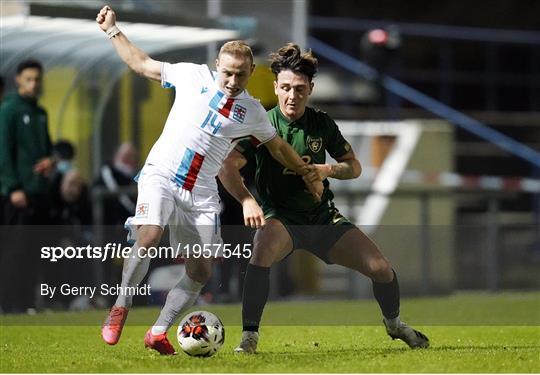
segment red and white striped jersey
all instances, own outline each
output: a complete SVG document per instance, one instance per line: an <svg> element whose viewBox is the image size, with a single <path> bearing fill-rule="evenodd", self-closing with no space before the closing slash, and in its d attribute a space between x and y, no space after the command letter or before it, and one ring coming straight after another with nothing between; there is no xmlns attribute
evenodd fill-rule
<svg viewBox="0 0 540 375"><path fill-rule="evenodd" d="M188 63L169 64L163 62L161 75L163 88L175 87L175 100L167 119L162 133L148 155L146 162L155 166L186 190L204 193L217 193L217 185L215 180L223 161L238 140L250 136L258 143L262 144L276 136L276 130L270 123L260 102L245 91L231 99L220 91L215 80L216 73L211 71L208 66Z"/></svg>

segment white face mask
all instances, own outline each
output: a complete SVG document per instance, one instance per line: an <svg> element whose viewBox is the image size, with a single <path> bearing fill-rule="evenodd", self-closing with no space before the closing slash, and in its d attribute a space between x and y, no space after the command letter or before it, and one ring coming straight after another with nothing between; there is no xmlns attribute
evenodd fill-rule
<svg viewBox="0 0 540 375"><path fill-rule="evenodd" d="M73 169L73 165L71 161L66 160L62 160L58 162L57 161L56 167L57 171L61 174L64 174Z"/></svg>

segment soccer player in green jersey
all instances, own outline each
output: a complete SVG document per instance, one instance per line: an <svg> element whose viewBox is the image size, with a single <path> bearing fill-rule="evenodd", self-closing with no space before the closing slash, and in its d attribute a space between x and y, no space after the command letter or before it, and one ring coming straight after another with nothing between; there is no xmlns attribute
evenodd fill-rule
<svg viewBox="0 0 540 375"><path fill-rule="evenodd" d="M235 351L250 354L255 352L259 337L258 331L262 313L268 297L270 267L298 248L306 249L329 264L338 264L359 272L372 279L374 295L381 309L387 333L394 339L401 339L412 348L427 348L430 340L423 334L399 320L400 297L397 277L391 265L378 248L364 233L339 213L332 201L333 195L329 187L328 178L345 179L355 179L361 174L361 166L349 144L342 136L335 122L325 113L307 106L307 102L314 86L313 78L317 71L317 59L309 52L303 53L297 45L289 43L271 55L271 68L275 76L274 88L280 104L268 112L269 119L281 137L294 147L306 162L315 165L324 187L321 201L316 201L305 189L303 178L276 162L264 148L255 148L248 142L242 141L227 157L218 176L227 190L242 204L245 224L258 229L254 239L253 255L247 268L244 285L242 314L243 326L242 340ZM244 184L239 171L253 152L257 163L256 186L262 202L262 209ZM326 150L336 161L335 165L326 163L325 155Z"/></svg>

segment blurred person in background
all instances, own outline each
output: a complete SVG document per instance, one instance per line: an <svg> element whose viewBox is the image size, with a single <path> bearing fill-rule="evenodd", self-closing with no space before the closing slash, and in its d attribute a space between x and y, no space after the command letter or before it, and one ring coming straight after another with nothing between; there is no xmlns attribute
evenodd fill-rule
<svg viewBox="0 0 540 375"><path fill-rule="evenodd" d="M53 146L53 150L52 152L56 162L56 173L63 175L74 168L74 161L76 154L75 148L72 143L66 140L58 140Z"/></svg>
<svg viewBox="0 0 540 375"><path fill-rule="evenodd" d="M77 169L71 168L61 175L58 189L52 193L51 223L56 226L50 230L54 235L54 245L65 248L69 246L85 246L91 243L92 239L90 227L92 223L92 213L87 183ZM79 287L95 285L93 278L92 265L95 260L91 259L61 259L57 262L45 263L41 282L58 287L65 283ZM83 309L90 307L90 303L98 301L97 296L93 302L86 296L68 296L57 295L54 300L47 299L43 301L46 307L55 307Z"/></svg>
<svg viewBox="0 0 540 375"><path fill-rule="evenodd" d="M61 182L58 191L53 194L53 207L51 211L52 220L55 224L66 225L76 225L81 226L90 225L92 222L91 208L88 187L78 170L72 168L62 176Z"/></svg>
<svg viewBox="0 0 540 375"><path fill-rule="evenodd" d="M113 160L104 164L100 169L100 174L94 182L94 187L99 186L103 187L108 191L112 193L116 192L119 187L136 186L134 179L139 166L138 161L138 151L132 143L123 143L118 148L115 153ZM116 195L104 197L104 225L123 225L128 217L132 215L135 210L136 194L121 193Z"/></svg>
<svg viewBox="0 0 540 375"><path fill-rule="evenodd" d="M51 178L51 194L54 201L57 202L56 198L60 193L60 189L63 178L65 174L74 168L75 148L69 141L63 140L58 140L53 146L52 153L56 163ZM51 209L55 210L54 204Z"/></svg>
<svg viewBox="0 0 540 375"><path fill-rule="evenodd" d="M5 200L4 215L5 225L34 225L45 224L49 221L50 199L50 186L48 178L54 169L54 162L52 156L52 146L49 135L47 113L37 102L42 86L43 69L40 62L33 60L25 60L18 65L15 79L17 90L11 95L7 96L0 107L0 179ZM34 294L38 261L38 246L28 246L27 235L13 233L13 241L3 249L0 270L0 303L5 311L19 312L34 307Z"/></svg>
<svg viewBox="0 0 540 375"><path fill-rule="evenodd" d="M317 179L323 181L324 189L321 201L316 201L305 191L303 178L272 160L264 149L255 149L249 140L240 142L224 161L219 177L225 187L243 206L245 224L258 229L254 241L253 255L247 267L244 283L242 317L243 331L241 342L234 352L252 354L256 352L259 336L259 325L269 292L270 276L270 267L286 257L296 249L305 249L328 264L338 264L361 273L372 280L374 296L380 307L387 333L394 339L401 339L412 348L425 348L429 346L429 340L425 335L400 321L400 296L397 276L388 260L383 256L376 244L338 211L333 202L333 194L329 188L328 178L355 179L361 174L361 166L349 143L345 140L333 119L325 113L306 105L314 87L313 78L317 72L318 60L309 52L302 53L297 45L289 43L271 55L271 69L275 76L274 88L279 104L268 112L268 117L280 136L287 140L306 161L313 164L318 172ZM246 163L248 158L255 156L257 163L256 184L262 203L262 209L244 184L239 171ZM326 164L326 151L338 162L333 164Z"/></svg>

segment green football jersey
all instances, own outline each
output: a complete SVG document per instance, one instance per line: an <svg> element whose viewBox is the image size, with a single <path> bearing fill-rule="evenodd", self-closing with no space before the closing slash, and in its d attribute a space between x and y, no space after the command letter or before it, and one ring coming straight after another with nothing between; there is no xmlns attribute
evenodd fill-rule
<svg viewBox="0 0 540 375"><path fill-rule="evenodd" d="M275 160L264 146L257 147L247 139L237 145L236 149L248 158L255 154L257 165L255 179L256 187L264 209L272 208L283 210L301 212L308 212L313 211L333 198L333 194L329 189L329 183L327 179L323 181L324 189L321 203L317 203L313 196L309 193L302 178L293 171L285 167ZM324 112L308 107L302 117L295 121L291 122L284 117L278 105L267 113L270 121L277 130L277 134L290 144L307 163L314 164L324 164L326 160L326 150L334 158L338 158L346 154L351 148L340 132L335 122Z"/></svg>

